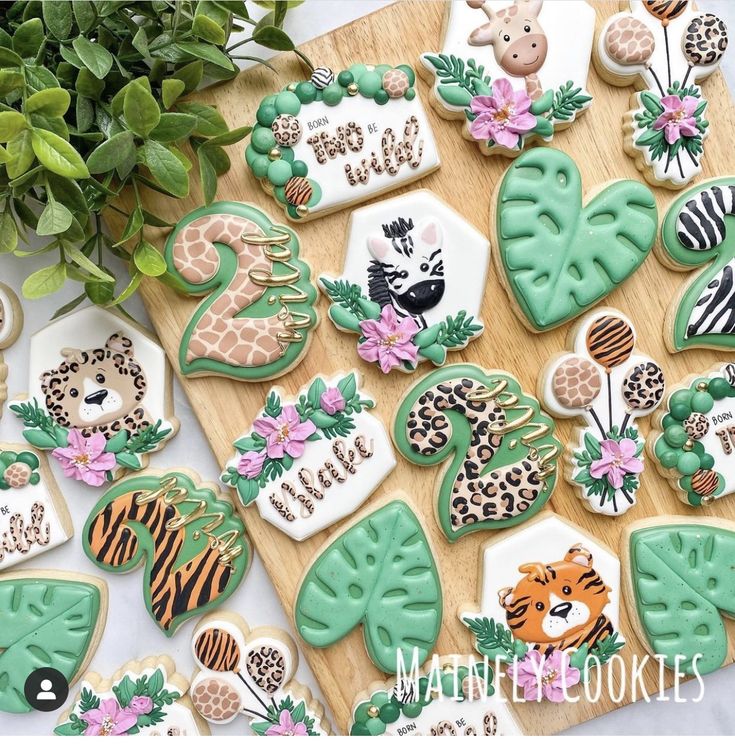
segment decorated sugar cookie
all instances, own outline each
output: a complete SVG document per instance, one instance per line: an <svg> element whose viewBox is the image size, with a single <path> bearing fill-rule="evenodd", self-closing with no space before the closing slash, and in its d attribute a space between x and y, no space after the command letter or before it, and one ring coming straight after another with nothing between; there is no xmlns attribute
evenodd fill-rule
<svg viewBox="0 0 735 745"><path fill-rule="evenodd" d="M149 614L167 636L172 636L180 624L191 617L212 610L227 599L239 585L249 568L251 552L242 522L229 502L222 498L213 485L198 482L194 474L178 470L168 472L152 471L126 479L108 490L91 511L83 530L83 547L89 559L102 569L115 573L129 572L144 564L144 598Z"/></svg>
<svg viewBox="0 0 735 745"><path fill-rule="evenodd" d="M541 409L537 400L523 391L517 380L504 371L487 371L472 365L452 365L425 376L406 394L397 411L393 427L393 436L400 452L410 461L425 467L447 462L438 479L436 516L444 535L453 542L470 532L508 527L525 521L540 510L552 494L557 478L557 461L562 449L554 434L554 423Z"/></svg>
<svg viewBox="0 0 735 745"><path fill-rule="evenodd" d="M484 330L479 316L486 285L489 241L429 190L418 190L353 211L350 221L342 276L337 280L323 274L318 282L331 301L329 317L339 329L359 335L357 350L363 360L377 364L384 374L394 369L411 373L421 361L430 360L436 365L444 364L448 350L462 349Z"/></svg>
<svg viewBox="0 0 735 745"><path fill-rule="evenodd" d="M233 613L222 612L205 617L195 630L192 642L192 651L199 669L192 679L190 691L194 707L203 718L214 724L225 724L244 714L253 733L262 736L314 736L331 734L322 704L314 699L309 689L292 679L299 664L297 647L289 635L277 629L266 627L250 629L241 617Z"/></svg>
<svg viewBox="0 0 735 745"><path fill-rule="evenodd" d="M427 736L496 736L518 735L522 733L507 703L495 691L493 667L470 656L450 655L432 658L431 664L426 664L418 676L407 675L376 683L357 696L353 705L349 734L353 736Z"/></svg>
<svg viewBox="0 0 735 745"><path fill-rule="evenodd" d="M53 734L64 736L193 736L210 734L208 726L195 711L188 693L189 682L176 671L174 661L166 655L128 662L108 680L95 673L88 673L80 685L80 690L73 707L63 714Z"/></svg>
<svg viewBox="0 0 735 745"><path fill-rule="evenodd" d="M23 323L23 315L22 308L16 294L6 285L0 282L0 350L7 348L16 340L22 329ZM7 365L4 363L2 353L0 353L0 419L3 412L3 405L7 397L7 390L6 381L8 372Z"/></svg>
<svg viewBox="0 0 735 745"><path fill-rule="evenodd" d="M667 313L665 336L668 347L674 352L695 347L708 347L727 350L735 349L735 217L735 177L725 177L704 182L688 190L675 200L668 209L662 228L662 250L657 254L668 267L680 271L691 271L696 267L705 267L686 283Z"/></svg>
<svg viewBox="0 0 735 745"><path fill-rule="evenodd" d="M403 496L384 500L368 512L364 512L340 531L317 555L307 569L300 585L294 608L295 627L303 640L310 645L321 648L333 645L347 635L356 625L361 625L367 652L374 665L385 672L396 673L399 655L409 669L415 650L419 664L423 664L434 646L441 627L442 609L442 593L439 573L427 532L412 505Z"/></svg>
<svg viewBox="0 0 735 745"><path fill-rule="evenodd" d="M638 637L653 654L663 657L666 666L688 675L709 673L721 667L728 657L729 641L723 618L735 617L735 588L732 567L732 558L735 551L735 523L719 519L700 519L682 516L652 518L635 522L626 528L621 539L626 601L631 621Z"/></svg>
<svg viewBox="0 0 735 745"><path fill-rule="evenodd" d="M24 571L0 572L0 648L2 652L0 656L0 711L8 713L27 713L34 710L24 694L25 683L29 675L39 668L52 667L63 675L70 686L82 675L95 652L104 628L107 611L107 588L103 581L95 577L79 573L35 569Z"/></svg>
<svg viewBox="0 0 735 745"><path fill-rule="evenodd" d="M547 364L539 380L540 394L546 408L558 417L578 417L584 420L586 426L575 429L568 450L568 480L574 485L586 508L597 513L614 516L622 514L634 506L644 466L644 439L636 425L636 420L653 412L663 400L665 385L664 375L659 363L635 351L636 333L629 318L613 308L604 308L588 315L578 325L572 336L571 351L556 357Z"/></svg>
<svg viewBox="0 0 735 745"><path fill-rule="evenodd" d="M150 453L162 448L178 429L178 421L174 418L171 391L171 373L164 351L147 332L118 313L91 306L69 314L49 324L31 337L29 390L10 403L10 409L24 425L23 437L33 446L48 451L60 464L65 476L95 486L101 486L120 477L125 471L137 471L145 468Z"/></svg>
<svg viewBox="0 0 735 745"><path fill-rule="evenodd" d="M0 442L0 571L65 543L73 534L73 525L64 499L59 490L45 456L23 445Z"/></svg>
<svg viewBox="0 0 735 745"><path fill-rule="evenodd" d="M592 536L557 515L547 512L522 527L500 534L484 544L481 561L481 597L479 610L470 606L460 609L460 618L472 633L476 650L491 661L502 660L508 664L507 673L528 701L548 700L557 703L564 702L564 691L584 679L590 666L604 665L626 643L619 630L620 596L620 564L616 555ZM539 687L537 683L540 669L544 684Z"/></svg>
<svg viewBox="0 0 735 745"><path fill-rule="evenodd" d="M287 399L280 389L272 389L263 408L253 422L251 430L246 432L234 443L236 454L227 464L220 480L226 485L233 487L244 507L255 502L262 517L295 540L304 540L355 511L390 473L396 463L390 439L381 421L368 412L376 403L358 387L359 373L352 372L330 378L318 376L293 399Z"/></svg>
<svg viewBox="0 0 735 745"><path fill-rule="evenodd" d="M671 391L660 414L655 417L650 440L650 450L662 474L668 479L682 501L694 506L707 505L720 498L735 493L735 364L727 363L710 372L690 378Z"/></svg>
<svg viewBox="0 0 735 745"><path fill-rule="evenodd" d="M216 375L249 381L271 379L284 374L297 365L306 353L318 321L314 305L317 293L310 280L310 269L300 256L299 239L291 229L273 223L267 215L251 205L232 202L219 202L190 212L175 227L166 244L165 257L170 271L182 281L184 293L191 296L204 296L182 333L179 351L180 372L189 377Z"/></svg>
<svg viewBox="0 0 735 745"><path fill-rule="evenodd" d="M439 155L428 118L415 88L415 74L411 65L368 65L359 63L336 73L325 67L315 69L309 80L291 83L286 89L264 98L260 103L245 158L252 173L283 208L290 220L301 221L322 216L407 184L430 173L440 166Z"/></svg>
<svg viewBox="0 0 735 745"><path fill-rule="evenodd" d="M637 270L646 258L656 238L657 224L656 204L650 189L637 181L618 180L597 188L595 197L583 201L581 176L573 160L563 152L550 148L536 148L523 154L508 168L493 201L495 212L491 219L497 234L497 249L495 255L501 279L520 318L531 332L543 332L573 319L607 296Z"/></svg>
<svg viewBox="0 0 735 745"><path fill-rule="evenodd" d="M463 137L476 142L484 155L500 154L514 157L535 141L551 142L556 132L569 126L589 107L592 100L586 89L595 22L594 8L581 0L469 0L447 3L442 52L422 54L423 72L432 85L433 102L441 117L464 120Z"/></svg>
<svg viewBox="0 0 735 745"><path fill-rule="evenodd" d="M624 117L624 147L646 179L653 184L674 189L682 188L700 174L705 140L709 132L707 117L707 102L698 83L717 70L728 43L728 31L723 21L714 14L695 10L695 3L684 0L630 0L628 9L611 17L600 32L595 51L595 57L599 74L615 86L635 86L638 91L631 97L631 109Z"/></svg>

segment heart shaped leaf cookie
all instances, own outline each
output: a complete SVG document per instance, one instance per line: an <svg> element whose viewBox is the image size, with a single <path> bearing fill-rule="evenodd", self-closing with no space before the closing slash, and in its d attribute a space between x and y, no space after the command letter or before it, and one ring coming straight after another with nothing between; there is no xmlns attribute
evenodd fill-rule
<svg viewBox="0 0 735 745"><path fill-rule="evenodd" d="M549 148L536 148L521 155L508 169L499 189L496 216L498 243L497 255L504 274L506 287L533 331L542 332L571 320L605 297L636 270L646 258L654 242L657 228L657 211L652 191L638 181L622 180L609 184L584 206L580 173L571 158L562 152Z"/></svg>

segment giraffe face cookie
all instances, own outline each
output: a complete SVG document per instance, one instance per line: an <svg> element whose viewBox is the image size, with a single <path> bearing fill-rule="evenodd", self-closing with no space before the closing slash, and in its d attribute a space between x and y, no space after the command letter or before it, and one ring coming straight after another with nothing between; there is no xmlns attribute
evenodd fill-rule
<svg viewBox="0 0 735 745"><path fill-rule="evenodd" d="M525 521L540 510L552 494L557 478L557 462L562 447L554 435L554 422L541 410L537 400L523 391L517 380L504 371L487 371L472 365L452 365L425 376L406 394L397 411L393 426L393 436L399 450L411 462L424 466L446 465L438 480L436 508L437 520L447 539L453 542L470 532L503 528Z"/></svg>
<svg viewBox="0 0 735 745"><path fill-rule="evenodd" d="M414 70L408 65L375 65L355 64L337 74L327 68L316 68L308 80L291 83L285 90L266 97L260 103L245 158L252 173L283 208L290 220L299 221L320 217L421 178L439 167L439 155L428 117L416 92Z"/></svg>
<svg viewBox="0 0 735 745"><path fill-rule="evenodd" d="M354 211L351 216L342 275L337 280L323 274L318 281L331 302L329 317L339 329L359 335L357 350L363 360L377 364L384 374L396 369L411 373L422 361L429 360L436 365L444 364L448 350L462 349L484 330L479 316L486 285L486 273L490 247L487 239L430 191L418 190Z"/></svg>
<svg viewBox="0 0 735 745"><path fill-rule="evenodd" d="M253 422L252 430L245 433L234 443L236 454L228 463L220 478L223 483L235 489L243 507L255 503L262 517L295 540L304 540L357 510L393 469L396 463L390 439L382 423L368 411L376 404L359 386L359 373L353 372L328 378L317 377L293 399L286 399L282 391L273 388L267 397L265 406Z"/></svg>
<svg viewBox="0 0 735 745"><path fill-rule="evenodd" d="M194 710L188 691L188 681L177 672L173 660L166 655L129 662L107 680L95 673L87 674L80 685L80 690L73 707L63 714L53 734L63 736L194 736L210 734L208 726Z"/></svg>
<svg viewBox="0 0 735 745"><path fill-rule="evenodd" d="M507 674L521 690L526 701L564 702L564 691L584 679L588 657L592 665L604 665L625 644L619 628L620 588L620 564L616 555L590 535L553 513L546 513L525 525L492 539L485 544L481 553L480 608L469 606L460 609L460 618L473 635L476 651L491 660L501 660L508 664ZM538 675L544 678L544 686L538 684Z"/></svg>
<svg viewBox="0 0 735 745"><path fill-rule="evenodd" d="M88 558L100 568L113 573L129 572L144 564L144 600L150 616L167 636L172 636L182 622L218 606L236 590L249 568L251 554L244 527L229 501L223 499L212 485L199 483L194 474L180 471L158 472L149 470L145 474L126 479L107 491L91 511L83 531L83 546Z"/></svg>
<svg viewBox="0 0 735 745"><path fill-rule="evenodd" d="M306 353L318 321L314 304L318 293L310 281L310 268L300 257L300 245L296 234L286 227L274 224L267 215L251 205L232 202L218 202L187 214L176 226L166 244L165 256L169 270L182 281L182 291L189 296L204 296L182 333L179 351L180 371L188 377L215 375L246 381L266 380L281 376L297 365Z"/></svg>
<svg viewBox="0 0 735 745"><path fill-rule="evenodd" d="M662 2L658 0L630 0L629 9L611 17L601 30L595 50L595 62L600 75L616 86L634 86L639 90L631 97L631 110L623 117L624 147L646 179L653 184L673 189L683 188L700 174L705 141L709 132L706 109L707 102L698 83L717 70L728 43L728 31L723 21L711 13L696 11L692 1Z"/></svg>
<svg viewBox="0 0 735 745"><path fill-rule="evenodd" d="M592 100L586 89L595 24L595 11L588 3L578 0L470 0L448 3L442 52L421 54L422 72L432 86L432 102L441 117L463 120L463 137L476 143L484 155L500 154L514 157L535 141L551 142L556 132L569 126L589 108ZM569 23L573 19L574 33L570 34Z"/></svg>
<svg viewBox="0 0 735 745"><path fill-rule="evenodd" d="M661 411L654 419L649 448L661 473L668 479L682 501L693 506L707 505L720 498L735 493L735 364L727 363L710 372L689 379L672 390Z"/></svg>
<svg viewBox="0 0 735 745"><path fill-rule="evenodd" d="M23 315L22 308L16 294L6 285L0 282L0 350L7 348L16 340L22 329L23 323ZM5 401L7 397L7 388L6 381L9 370L3 360L3 356L0 351L0 419L2 415Z"/></svg>
<svg viewBox="0 0 735 745"><path fill-rule="evenodd" d="M214 724L225 724L244 714L253 733L262 736L305 736L330 735L331 729L322 705L314 699L308 688L293 680L298 664L297 648L290 636L279 630L268 627L250 628L240 616L232 613L217 613L207 616L197 627L192 638L192 651L199 669L192 679L190 691L194 707L203 718Z"/></svg>
<svg viewBox="0 0 735 745"><path fill-rule="evenodd" d="M32 446L48 451L60 463L65 476L96 487L111 482L127 471L142 470L147 463L148 454L161 448L178 430L178 421L174 418L171 396L171 372L163 349L141 328L119 314L93 306L64 316L33 335L31 339L29 390L10 403L10 409L25 426L23 436Z"/></svg>
<svg viewBox="0 0 735 745"><path fill-rule="evenodd" d="M586 508L596 513L613 516L622 514L634 506L644 466L643 453L645 442L636 425L636 419L650 414L662 403L665 389L664 373L657 362L635 351L636 333L629 319L617 310L607 307L586 316L572 334L571 351L557 356L547 364L539 380L540 395L547 409L558 417L582 417L586 426L575 429L567 451L566 477L575 487Z"/></svg>
<svg viewBox="0 0 735 745"><path fill-rule="evenodd" d="M6 569L20 562L61 545L73 536L73 525L65 501L59 490L45 455L22 445L0 442L0 570Z"/></svg>

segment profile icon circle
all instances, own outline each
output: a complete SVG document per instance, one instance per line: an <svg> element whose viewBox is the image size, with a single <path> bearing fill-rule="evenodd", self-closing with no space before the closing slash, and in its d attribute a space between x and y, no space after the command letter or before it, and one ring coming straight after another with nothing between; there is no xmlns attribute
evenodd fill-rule
<svg viewBox="0 0 735 745"><path fill-rule="evenodd" d="M69 689L67 680L59 670L49 667L44 667L36 670L27 677L24 687L24 694L28 703L33 709L44 712L54 711L62 706L68 697Z"/></svg>

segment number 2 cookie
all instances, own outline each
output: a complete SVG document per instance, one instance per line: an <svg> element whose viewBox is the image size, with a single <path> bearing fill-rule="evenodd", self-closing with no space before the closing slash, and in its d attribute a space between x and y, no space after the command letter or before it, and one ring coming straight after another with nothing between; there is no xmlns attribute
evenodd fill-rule
<svg viewBox="0 0 735 745"><path fill-rule="evenodd" d="M6 285L0 282L0 350L7 348L16 340L22 329L23 323L23 314L21 305L15 293ZM3 360L3 356L0 351L0 419L2 415L5 401L7 397L7 387L5 382L7 378L8 370Z"/></svg>

